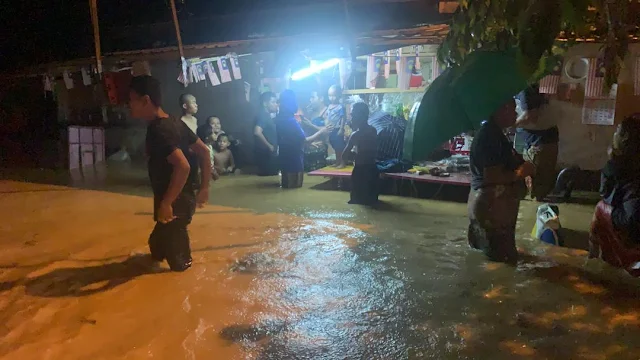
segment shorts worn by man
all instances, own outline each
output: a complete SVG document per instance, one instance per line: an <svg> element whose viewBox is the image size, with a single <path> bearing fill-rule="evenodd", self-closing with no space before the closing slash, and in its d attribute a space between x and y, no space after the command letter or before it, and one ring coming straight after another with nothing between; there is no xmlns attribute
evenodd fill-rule
<svg viewBox="0 0 640 360"><path fill-rule="evenodd" d="M208 148L188 127L184 122L174 119L164 112L161 107L162 99L159 82L150 75L136 76L131 80L130 100L131 116L148 122L146 138L146 148L148 156L148 170L154 196L154 218L156 225L149 239L149 246L152 257L159 262L166 259L172 271L183 271L190 267L192 262L187 227L194 213L196 206L203 206L208 200L209 180L211 176L210 157ZM200 188L196 195L195 191L198 166L201 170Z"/></svg>

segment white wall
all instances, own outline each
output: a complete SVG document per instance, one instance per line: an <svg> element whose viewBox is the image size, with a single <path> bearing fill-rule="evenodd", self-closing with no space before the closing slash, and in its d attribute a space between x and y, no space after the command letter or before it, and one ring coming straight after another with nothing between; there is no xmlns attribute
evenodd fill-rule
<svg viewBox="0 0 640 360"><path fill-rule="evenodd" d="M607 160L607 149L610 145L616 126L582 125L582 110L584 98L584 81L579 83L577 96L570 102L551 100L550 104L560 115L558 123L560 133L559 156L559 166L575 165L588 170L600 170ZM640 44L633 44L625 61L624 66L620 74L616 107L616 124L620 122L623 118L635 112L640 112L640 97L633 95L633 83L635 58L640 55ZM582 44L569 49L564 59L569 59L574 56L580 56L589 58L597 56L600 48L600 44ZM569 83L569 80L563 72L562 83Z"/></svg>

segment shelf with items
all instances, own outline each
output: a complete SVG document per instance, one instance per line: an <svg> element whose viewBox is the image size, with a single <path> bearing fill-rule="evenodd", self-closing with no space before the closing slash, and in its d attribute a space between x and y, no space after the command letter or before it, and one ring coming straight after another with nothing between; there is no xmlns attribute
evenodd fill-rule
<svg viewBox="0 0 640 360"><path fill-rule="evenodd" d="M421 87L417 88L406 89L390 88L381 88L367 89L345 90L343 91L343 95L351 95L374 94L397 93L422 93L426 91L427 87Z"/></svg>

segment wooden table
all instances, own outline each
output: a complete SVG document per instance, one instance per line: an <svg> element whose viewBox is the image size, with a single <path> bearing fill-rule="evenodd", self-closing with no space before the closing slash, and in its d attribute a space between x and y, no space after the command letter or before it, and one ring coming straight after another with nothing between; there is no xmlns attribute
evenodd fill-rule
<svg viewBox="0 0 640 360"><path fill-rule="evenodd" d="M399 180L396 184L394 193L399 194L405 180L411 184L413 195L417 196L418 191L415 185L416 182L440 184L440 186L434 195L434 199L439 193L444 185L448 185L466 187L470 187L471 179L471 175L468 173L451 173L451 176L446 177L442 177L425 174L420 175L409 173L385 173L381 176L388 178Z"/></svg>

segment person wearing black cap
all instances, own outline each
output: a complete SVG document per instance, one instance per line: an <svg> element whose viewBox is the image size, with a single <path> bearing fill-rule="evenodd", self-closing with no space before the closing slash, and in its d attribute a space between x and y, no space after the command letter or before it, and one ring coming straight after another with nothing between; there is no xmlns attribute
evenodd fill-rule
<svg viewBox="0 0 640 360"><path fill-rule="evenodd" d="M557 115L552 113L548 101L543 94L539 93L538 85L533 85L519 93L517 97L521 112L515 126L523 129L525 137L525 150L523 154L524 159L533 163L536 167L536 175L532 177L531 197L542 202L554 188L557 174L556 169L558 153L559 133L557 125Z"/></svg>

